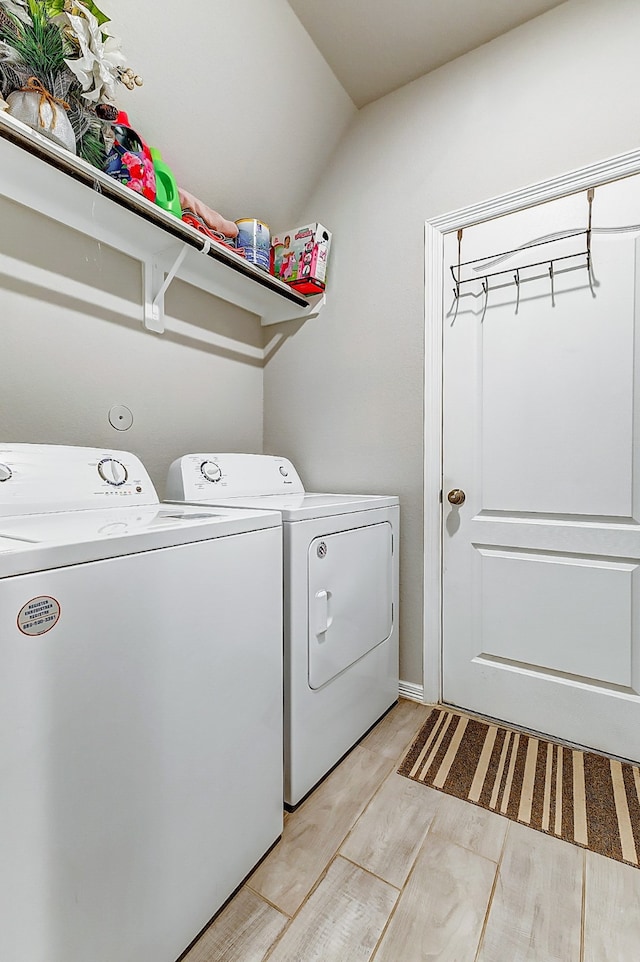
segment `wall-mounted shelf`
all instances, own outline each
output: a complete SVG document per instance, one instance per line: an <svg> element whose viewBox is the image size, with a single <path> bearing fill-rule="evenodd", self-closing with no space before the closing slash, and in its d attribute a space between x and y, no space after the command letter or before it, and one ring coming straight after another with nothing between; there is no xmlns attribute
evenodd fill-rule
<svg viewBox="0 0 640 962"><path fill-rule="evenodd" d="M315 316L324 304L324 295L307 299L276 278L247 262L233 251L217 244L177 218L8 115L0 111L0 195L68 226L93 239L111 246L140 261L143 267L144 291L141 319L147 329L160 333L164 330L164 291L175 277L259 316L263 325Z"/></svg>

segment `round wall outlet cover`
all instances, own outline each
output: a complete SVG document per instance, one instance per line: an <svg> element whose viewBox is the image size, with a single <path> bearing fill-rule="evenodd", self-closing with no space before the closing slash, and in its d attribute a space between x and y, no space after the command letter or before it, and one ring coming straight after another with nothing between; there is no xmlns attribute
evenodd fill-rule
<svg viewBox="0 0 640 962"><path fill-rule="evenodd" d="M119 404L112 406L108 413L109 422L116 430L125 431L129 429L133 423L133 415L130 409L124 405Z"/></svg>

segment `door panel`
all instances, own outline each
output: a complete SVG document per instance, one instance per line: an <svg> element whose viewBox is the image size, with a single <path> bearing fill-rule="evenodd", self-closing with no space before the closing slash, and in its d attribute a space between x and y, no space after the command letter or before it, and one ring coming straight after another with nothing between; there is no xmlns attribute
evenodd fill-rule
<svg viewBox="0 0 640 962"><path fill-rule="evenodd" d="M482 630L479 656L490 660L500 659L540 670L559 671L608 684L631 687L631 616L633 595L637 604L637 564L610 561L600 558L575 557L481 547L477 547L483 587L481 619Z"/></svg>
<svg viewBox="0 0 640 962"><path fill-rule="evenodd" d="M594 257L599 283L593 297L586 282L585 270L555 277L555 307L552 303L548 276L531 283L539 293L538 300L520 305L516 316L513 303L492 304L491 293L474 361L478 368L482 453L482 509L557 514L632 517L632 437L634 406L634 335L633 284L637 254L637 240L608 238L606 244L596 237Z"/></svg>
<svg viewBox="0 0 640 962"><path fill-rule="evenodd" d="M638 588L640 533L638 502L638 275L640 230L592 234L593 271L591 278L579 259L558 262L550 276L547 263L530 270L525 263L567 255L585 247L585 238L569 238L518 251L521 245L587 225L587 199L583 193L464 231L462 261L480 258L478 281L464 286L445 319L444 370L443 699L452 704L623 756L640 759ZM593 223L596 228L640 224L640 188L637 177L596 189ZM455 487L466 490L466 502L458 508L447 503L446 492ZM446 266L457 261L457 239L453 235L445 241ZM498 265L514 272L482 284L482 274ZM505 259L492 255L508 250L516 253Z"/></svg>
<svg viewBox="0 0 640 962"><path fill-rule="evenodd" d="M316 538L310 544L308 555L308 602L309 686L314 689L319 688L387 638L391 634L393 611L391 524L384 522Z"/></svg>

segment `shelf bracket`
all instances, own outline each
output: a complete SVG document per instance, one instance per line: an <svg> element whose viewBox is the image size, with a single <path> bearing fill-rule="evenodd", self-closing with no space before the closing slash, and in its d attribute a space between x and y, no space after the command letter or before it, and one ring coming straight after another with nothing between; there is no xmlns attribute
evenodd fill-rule
<svg viewBox="0 0 640 962"><path fill-rule="evenodd" d="M183 244L176 255L174 247L159 252L143 262L144 280L144 310L143 322L146 329L158 333L163 333L165 329L164 314L164 296L166 291L178 272L186 256L189 245ZM211 247L211 240L203 237L203 245L200 252L207 255Z"/></svg>
<svg viewBox="0 0 640 962"><path fill-rule="evenodd" d="M165 329L164 308L164 295L170 284L176 275L187 253L187 245L182 245L176 256L175 248L158 252L150 258L143 261L144 283L143 323L145 328L156 333L163 333Z"/></svg>
<svg viewBox="0 0 640 962"><path fill-rule="evenodd" d="M308 319L317 317L326 304L326 293L311 295L309 298L309 309L305 312L300 311L299 317L293 319ZM261 319L261 326L268 326L284 322L281 317L263 317Z"/></svg>

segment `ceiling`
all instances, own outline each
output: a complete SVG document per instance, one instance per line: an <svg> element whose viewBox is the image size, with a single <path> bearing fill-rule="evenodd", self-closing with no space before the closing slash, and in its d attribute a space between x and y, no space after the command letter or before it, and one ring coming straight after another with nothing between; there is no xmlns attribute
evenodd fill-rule
<svg viewBox="0 0 640 962"><path fill-rule="evenodd" d="M429 0L287 0L356 106L361 107L543 13L562 4L563 0Z"/></svg>

